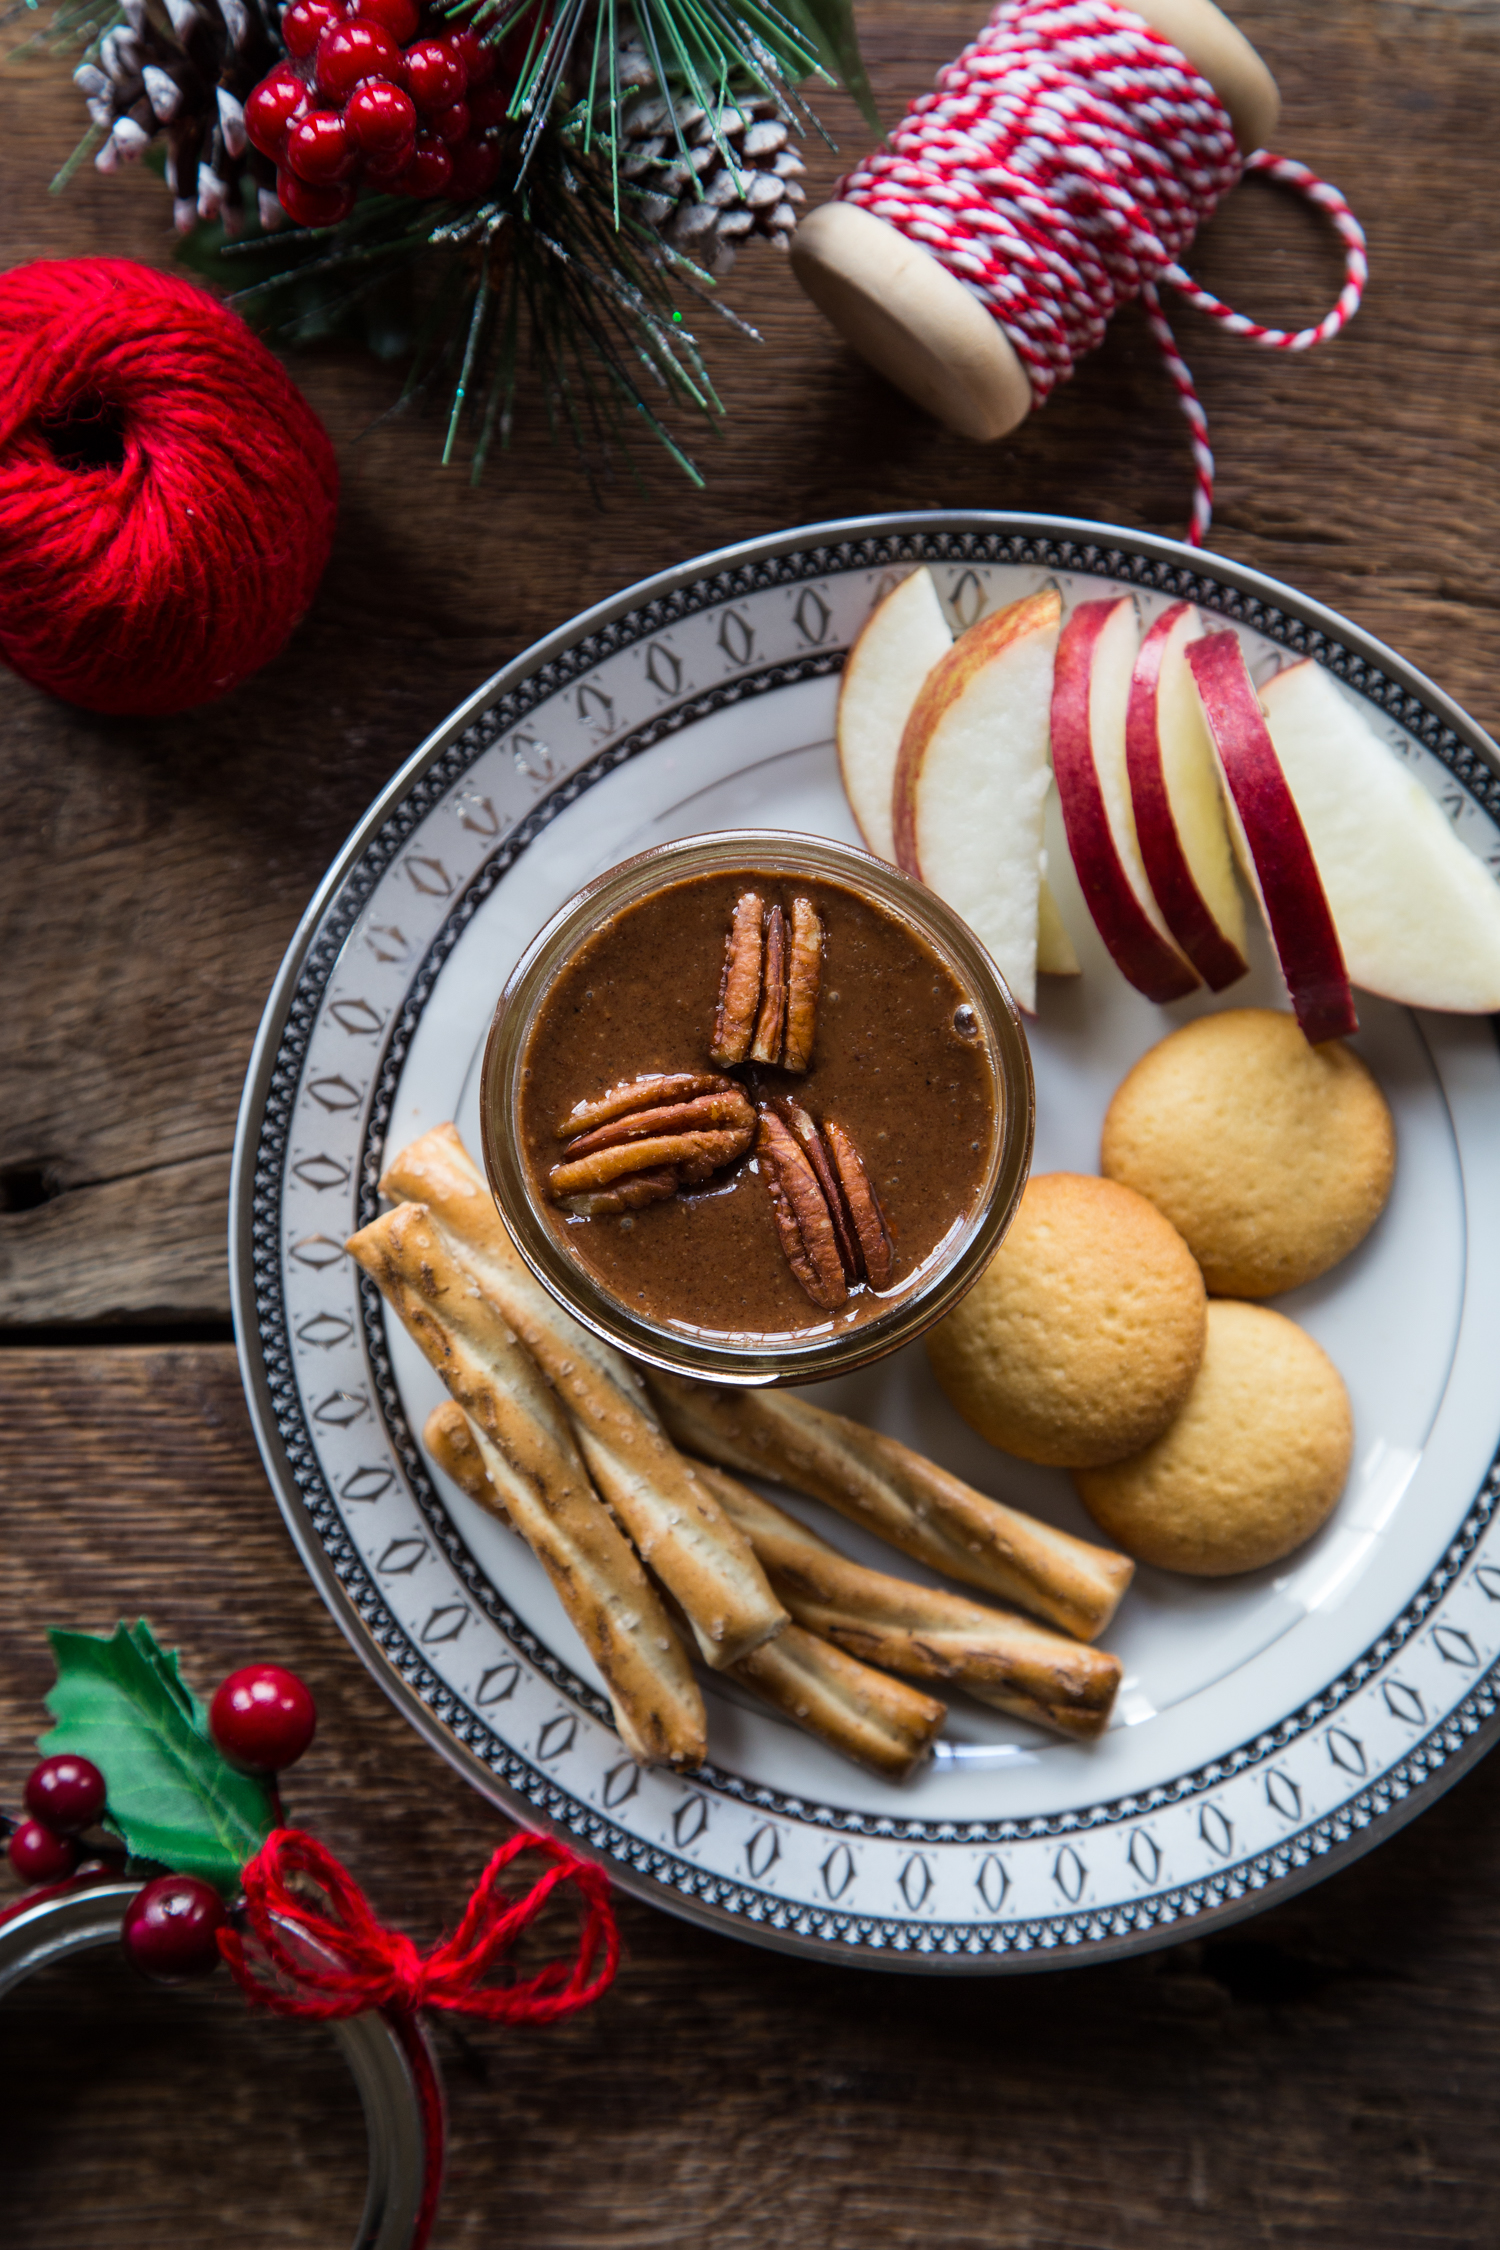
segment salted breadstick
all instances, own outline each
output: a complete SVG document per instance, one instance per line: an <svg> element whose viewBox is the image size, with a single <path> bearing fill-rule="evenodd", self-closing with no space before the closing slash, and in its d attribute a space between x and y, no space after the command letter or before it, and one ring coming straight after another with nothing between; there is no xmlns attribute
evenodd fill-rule
<svg viewBox="0 0 1500 2250"><path fill-rule="evenodd" d="M649 1381L670 1433L682 1447L732 1470L762 1476L818 1498L921 1562L1049 1620L1084 1640L1093 1640L1109 1622L1134 1572L1127 1557L1056 1530L974 1490L910 1448L785 1390L732 1391L653 1372Z"/></svg>
<svg viewBox="0 0 1500 2250"><path fill-rule="evenodd" d="M946 1713L942 1704L903 1688L857 1662L851 1664L814 1633L791 1627L732 1668L732 1675L839 1751L894 1778L904 1778L928 1748ZM473 1500L506 1521L509 1517L462 1411L451 1400L431 1413L423 1433L429 1452ZM719 1472L707 1470L710 1481L741 1493L745 1490Z"/></svg>
<svg viewBox="0 0 1500 2250"><path fill-rule="evenodd" d="M514 1530L515 1526L495 1484L491 1481L473 1430L462 1408L451 1398L432 1410L423 1428L423 1444L434 1461L467 1496Z"/></svg>
<svg viewBox="0 0 1500 2250"><path fill-rule="evenodd" d="M620 1354L576 1323L535 1280L509 1238L488 1187L451 1124L428 1133L393 1159L380 1184L385 1195L425 1203L467 1272L529 1349L563 1399L593 1480L652 1570L682 1605L706 1663L723 1669L784 1628L788 1618L744 1538L667 1436L639 1378Z"/></svg>
<svg viewBox="0 0 1500 2250"><path fill-rule="evenodd" d="M699 1466L716 1497L750 1538L773 1586L796 1622L867 1662L910 1677L952 1685L1016 1717L1083 1739L1097 1737L1108 1720L1122 1672L1118 1659L1008 1612L997 1611L965 1598L856 1565L803 1523L720 1470Z"/></svg>
<svg viewBox="0 0 1500 2250"><path fill-rule="evenodd" d="M794 1623L733 1667L731 1675L842 1754L893 1781L905 1780L928 1755L946 1717L945 1705L868 1666Z"/></svg>
<svg viewBox="0 0 1500 2250"><path fill-rule="evenodd" d="M347 1248L379 1287L465 1413L487 1475L506 1513L536 1553L606 1683L622 1739L632 1756L646 1763L697 1766L707 1753L703 1701L684 1649L636 1554L594 1492L559 1403L530 1356L456 1261L425 1209L406 1204L382 1216L348 1240Z"/></svg>

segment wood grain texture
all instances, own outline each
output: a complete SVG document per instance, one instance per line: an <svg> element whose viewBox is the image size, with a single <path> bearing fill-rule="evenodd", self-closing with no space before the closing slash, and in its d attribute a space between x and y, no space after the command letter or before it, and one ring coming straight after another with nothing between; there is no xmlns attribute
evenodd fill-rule
<svg viewBox="0 0 1500 2250"><path fill-rule="evenodd" d="M601 512L529 401L513 452L477 491L437 467L433 417L384 422L397 376L343 347L290 361L336 441L346 486L336 556L315 607L283 657L222 705L163 725L93 719L1 681L0 1324L225 1321L224 1193L238 1092L266 987L324 866L380 784L458 699L541 633L638 577L730 540L851 511L954 505L1051 509L1177 533L1190 504L1190 460L1149 333L1132 312L1043 413L985 452L938 432L849 356L769 253L743 258L727 289L766 341L711 346L731 418L721 440L693 441L710 481L698 494L655 465L646 498L622 483ZM1370 1859L1256 1922L1131 1964L1005 1982L883 1978L764 1955L623 1901L627 1966L601 2008L553 2031L442 2038L455 2130L440 2250L514 2240L538 2249L1056 2250L1470 2247L1493 2239L1499 2180L1500 2015L1491 1902L1500 1880L1500 1807L1492 1761ZM1494 276L1500 4L1250 0L1235 12L1282 84L1281 146L1339 182L1370 228L1373 283L1351 333L1307 359L1270 358L1185 314L1179 334L1209 410L1220 469L1215 542L1383 634L1493 727L1500 713L1490 653L1500 593L1500 499L1493 473L1500 307ZM504 1824L423 1748L349 1652L296 1561L255 1457L228 1348L97 1347L0 1350L0 1801L16 1802L50 1674L42 1628L146 1612L203 1685L255 1656L292 1663L316 1690L323 1722L291 1801L358 1873L381 1911L429 1941L452 1916ZM0 2013L0 2177L13 2250L158 2250L167 2241L330 2247L349 2240L364 2169L356 2105L320 2036L241 2019L229 1995L129 1997L103 1961L33 1985ZM150 176L46 187L81 118L63 67L0 75L4 261L93 250L170 261L169 206ZM1338 284L1337 248L1297 203L1256 182L1234 195L1197 245L1196 271L1249 312L1294 323L1320 313ZM859 0L882 107L891 117L978 25L981 0ZM848 154L867 140L846 103L823 105ZM841 160L813 157L815 195Z"/></svg>
<svg viewBox="0 0 1500 2250"><path fill-rule="evenodd" d="M434 414L385 421L397 374L343 346L293 353L290 364L335 437L345 484L337 551L315 607L281 659L223 703L167 724L111 721L71 712L14 680L0 683L0 832L7 852L0 915L10 1003L0 1023L0 1322L228 1316L220 1196L242 1076L266 987L321 871L378 786L457 700L545 630L641 576L726 541L848 512L951 504L1051 509L1176 533L1187 519L1191 470L1179 418L1143 319L1129 309L1071 383L1006 441L978 450L932 426L848 354L769 250L743 256L725 292L763 334L758 347L722 331L709 345L730 415L721 438L689 433L709 481L701 494L655 461L644 498L623 481L597 509L567 451L548 444L537 399L524 402L516 446L478 489L438 467ZM1369 226L1374 278L1348 336L1309 357L1270 356L1184 314L1179 330L1210 415L1220 467L1216 544L1330 602L1402 649L1491 724L1500 716L1487 650L1500 593L1500 502L1488 473L1497 402L1500 297L1488 284L1500 154L1490 117L1500 11L1368 0L1254 0L1239 15L1284 89L1283 145L1341 184ZM87 168L57 197L45 185L80 121L76 93L55 65L0 79L0 177L7 199L6 258L102 250L170 260L168 199L147 173L106 181ZM1297 323L1324 309L1340 277L1335 241L1295 199L1252 181L1231 197L1198 244L1197 270L1248 311ZM862 0L861 20L884 113L892 117L976 25L971 0ZM823 105L847 155L811 154L814 199L867 137L846 101ZM175 1197L182 1220L164 1258L161 1210Z"/></svg>
<svg viewBox="0 0 1500 2250"><path fill-rule="evenodd" d="M1491 2129L1500 2064L1492 1899L1500 1877L1500 1806L1492 1767L1481 1767L1420 1822L1323 1887L1223 1937L1119 1965L1010 1981L899 1978L800 1963L696 1930L622 1899L627 1957L615 1990L590 2014L545 2031L440 2033L454 2143L438 2250L516 2240L535 2250L771 2250L791 2242L832 2250L1125 2250L1125 2246L1392 2250L1489 2241L1500 2182L1500 2141ZM48 1619L99 1630L142 1609L205 1690L236 1663L262 1658L294 1665L317 1694L320 1736L288 1783L289 1808L347 1861L383 1913L429 1943L454 1914L505 1824L419 1743L343 1645L294 1557L253 1450L229 1348L0 1351L0 1802L16 1803L51 1673L41 1632ZM159 2250L167 2240L335 2250L351 2236L365 2162L356 2104L321 2033L244 2019L227 1988L188 1998L131 1989L102 1956L29 1985L0 2011L0 2176L6 2183L6 2250L73 2250L106 2229L110 2250Z"/></svg>

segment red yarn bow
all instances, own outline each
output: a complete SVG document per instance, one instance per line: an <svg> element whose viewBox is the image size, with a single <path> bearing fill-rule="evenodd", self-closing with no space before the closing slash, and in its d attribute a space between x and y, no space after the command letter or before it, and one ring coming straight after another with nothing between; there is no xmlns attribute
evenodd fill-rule
<svg viewBox="0 0 1500 2250"><path fill-rule="evenodd" d="M242 1875L249 1940L237 1930L220 1931L219 1948L246 1997L284 2015L315 2019L348 2017L376 2008L388 2010L412 2070L421 2109L425 2155L420 2201L409 2240L411 2250L425 2250L435 2222L443 2174L445 2131L442 2095L430 2054L413 2018L421 2007L435 2007L508 2023L547 2023L589 2005L608 1987L618 1969L619 1943L605 1873L548 1837L520 1833L495 1851L454 1933L424 1955L406 1934L383 1927L343 1865L310 1834L283 1828L274 1830ZM582 1902L582 1923L572 1961L551 1961L531 1977L500 1984L486 1982L556 1890L571 1883ZM512 1901L498 1888L504 1868L529 1851L551 1863L523 1896Z"/></svg>
<svg viewBox="0 0 1500 2250"><path fill-rule="evenodd" d="M219 1948L246 1996L284 2015L328 2020L382 2007L408 2015L429 2006L511 2024L550 2022L591 2004L609 1986L618 1968L619 1944L605 1872L548 1837L520 1833L495 1851L455 1931L424 1955L408 1936L380 1924L353 1878L327 1849L306 1832L278 1828L246 1867L243 1878L250 1942L235 1929L220 1932ZM486 1982L557 1889L571 1883L582 1901L582 1924L572 1960L549 1962L532 1976L503 1983ZM524 1853L538 1853L550 1863L525 1894L512 1901L498 1887L503 1870ZM314 1889L327 1907L311 1903Z"/></svg>

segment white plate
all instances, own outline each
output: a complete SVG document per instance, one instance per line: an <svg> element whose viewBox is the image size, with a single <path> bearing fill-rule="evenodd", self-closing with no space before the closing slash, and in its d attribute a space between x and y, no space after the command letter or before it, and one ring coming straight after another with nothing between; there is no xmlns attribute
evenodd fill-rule
<svg viewBox="0 0 1500 2250"><path fill-rule="evenodd" d="M1407 1819L1491 1740L1500 1639L1500 1533L1492 1534L1500 1408L1500 1059L1490 1021L1419 1015L1362 997L1358 1041L1395 1109L1400 1155L1392 1203L1360 1251L1321 1281L1281 1301L1327 1348L1349 1384L1356 1421L1355 1469L1334 1519L1284 1566L1217 1584L1142 1569L1107 1639L1127 1667L1115 1725L1096 1746L1062 1743L958 1697L933 1764L903 1789L873 1781L716 1679L708 1690L710 1763L692 1778L638 1770L624 1754L597 1679L530 1552L431 1470L412 1437L441 1393L436 1378L341 1250L347 1232L373 1215L382 1151L451 1116L477 1149L477 1061L499 985L532 933L581 882L650 842L750 823L855 839L830 740L842 653L893 574L926 560L961 623L1055 577L1068 603L1125 585L1148 616L1184 596L1236 624L1257 677L1309 651L1343 678L1492 867L1500 865L1500 753L1445 697L1357 629L1259 576L1172 543L1053 519L931 514L827 525L702 558L590 612L499 674L415 755L351 838L306 916L270 998L239 1118L232 1250L242 1368L264 1457L295 1540L336 1618L401 1708L474 1783L506 1807L568 1835L645 1897L760 1941L868 1964L1004 1970L1145 1948L1304 1884ZM1170 1027L1205 1008L1286 1001L1266 947L1231 994L1156 1008L1129 989L1102 951L1061 848L1052 849L1055 889L1085 964L1081 980L1045 979L1031 1036L1037 1083L1036 1169L1095 1170L1103 1109L1125 1068ZM1065 1475L1012 1462L957 1422L915 1348L814 1393L923 1449L975 1484L1080 1532L1090 1528ZM823 1525L847 1550L888 1567L892 1558L841 1522Z"/></svg>

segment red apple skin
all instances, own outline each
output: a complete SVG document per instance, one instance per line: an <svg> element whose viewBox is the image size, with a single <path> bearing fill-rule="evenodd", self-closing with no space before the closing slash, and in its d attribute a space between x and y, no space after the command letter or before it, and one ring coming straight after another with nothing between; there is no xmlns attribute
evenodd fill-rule
<svg viewBox="0 0 1500 2250"><path fill-rule="evenodd" d="M1212 992L1222 991L1246 973L1249 963L1219 927L1197 887L1180 842L1169 799L1160 751L1156 715L1160 668L1167 638L1190 604L1178 602L1158 617L1144 637L1132 678L1127 711L1126 758L1138 840L1151 889L1168 928Z"/></svg>
<svg viewBox="0 0 1500 2250"><path fill-rule="evenodd" d="M893 786L893 821L896 863L905 873L925 881L918 859L916 827L917 783L927 746L941 718L978 672L1012 642L1034 631L1049 629L1060 611L1060 597L1054 588L1047 587L975 622L960 636L927 676L904 728Z"/></svg>
<svg viewBox="0 0 1500 2250"><path fill-rule="evenodd" d="M1062 631L1056 657L1051 715L1053 766L1069 848L1083 894L1102 940L1127 980L1153 1002L1166 1003L1183 997L1198 987L1198 973L1154 927L1141 905L1116 850L1090 743L1090 689L1096 643L1119 599L1083 603L1075 610Z"/></svg>
<svg viewBox="0 0 1500 2250"><path fill-rule="evenodd" d="M1211 633L1188 647L1187 656L1219 759L1249 843L1270 929L1299 1025L1311 1045L1348 1035L1358 1029L1353 997L1333 919L1304 827L1275 751L1236 634L1228 630Z"/></svg>

